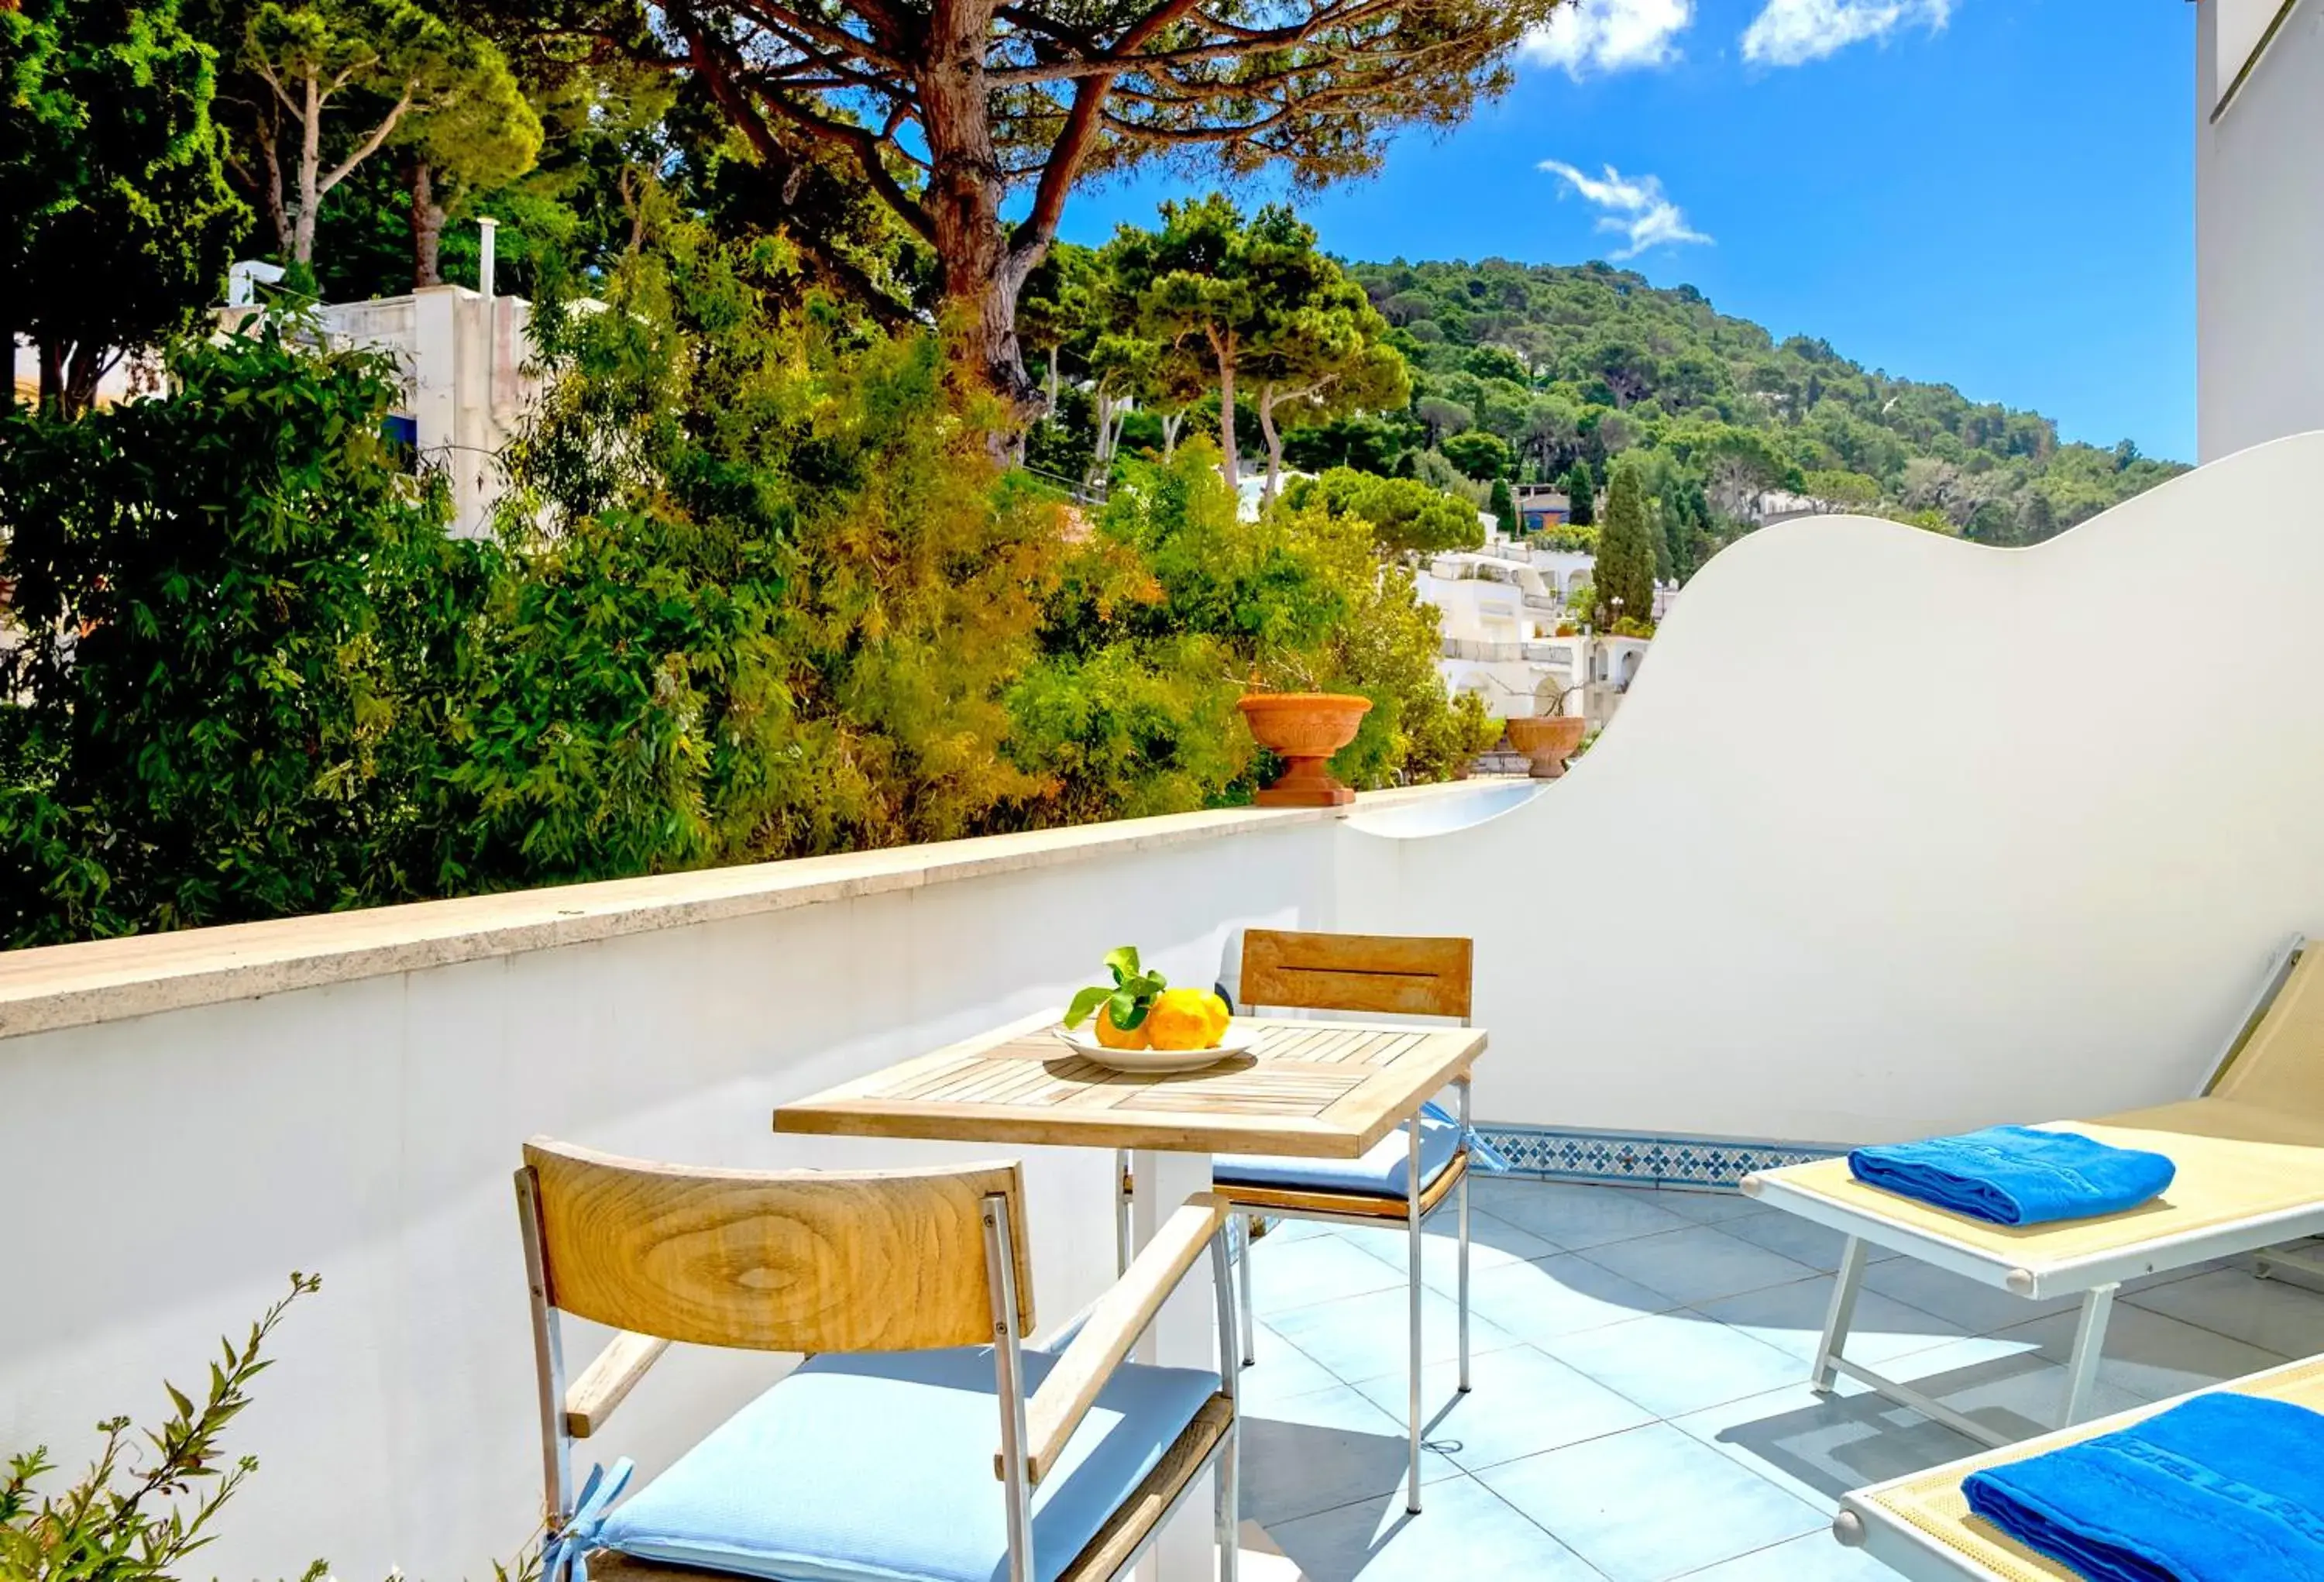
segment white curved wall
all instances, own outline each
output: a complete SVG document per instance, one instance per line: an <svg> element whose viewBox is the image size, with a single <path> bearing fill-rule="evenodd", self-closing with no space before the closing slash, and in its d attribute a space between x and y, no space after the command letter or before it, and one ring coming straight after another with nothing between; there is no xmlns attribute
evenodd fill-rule
<svg viewBox="0 0 2324 1582"><path fill-rule="evenodd" d="M1471 932L1479 938L1480 1018L1494 1033L1477 1101L1486 1117L1543 1124L1851 1143L2181 1096L2198 1083L2283 936L2324 926L2324 433L2265 446L2198 471L2034 550L1997 551L1865 518L1812 519L1764 530L1717 557L1673 612L1616 725L1550 793L1484 826L1414 842L1345 835L1338 914L1342 928Z"/></svg>

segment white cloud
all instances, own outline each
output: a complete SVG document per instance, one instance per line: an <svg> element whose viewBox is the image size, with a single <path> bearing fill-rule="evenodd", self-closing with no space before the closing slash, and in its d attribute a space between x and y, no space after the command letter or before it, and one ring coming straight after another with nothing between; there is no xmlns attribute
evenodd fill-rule
<svg viewBox="0 0 2324 1582"><path fill-rule="evenodd" d="M1610 254L1609 261L1621 263L1659 245L1711 244L1712 238L1690 227L1680 208L1667 198L1657 177L1624 178L1609 163L1601 178L1594 178L1563 161L1544 160L1537 168L1558 177L1584 199L1604 211L1597 228L1626 236L1628 246Z"/></svg>
<svg viewBox="0 0 2324 1582"><path fill-rule="evenodd" d="M1535 63L1560 67L1577 79L1593 69L1606 72L1667 65L1678 57L1674 39L1691 24L1695 0L1571 0L1545 23L1529 31L1520 46L1523 58Z"/></svg>
<svg viewBox="0 0 2324 1582"><path fill-rule="evenodd" d="M1883 40L1903 25L1924 25L1932 33L1945 27L1953 0L1768 0L1741 38L1745 59L1762 65L1795 66L1828 56L1849 45L1868 40Z"/></svg>

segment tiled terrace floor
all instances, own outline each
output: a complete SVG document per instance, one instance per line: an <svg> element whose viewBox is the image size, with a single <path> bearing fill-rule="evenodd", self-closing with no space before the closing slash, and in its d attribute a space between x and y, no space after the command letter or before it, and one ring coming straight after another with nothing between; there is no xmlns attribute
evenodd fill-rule
<svg viewBox="0 0 2324 1582"><path fill-rule="evenodd" d="M1805 1386L1840 1238L1738 1196L1574 1186L1504 1179L1478 1181L1472 1204L1474 1392L1454 1393L1453 1220L1449 1207L1428 1225L1425 1309L1428 1453L1421 1517L1404 1514L1404 1233L1287 1224L1255 1244L1258 1365L1245 1372L1244 1543L1250 1582L1428 1582L1462 1577L1479 1582L1820 1582L1892 1575L1831 1539L1827 1526L1841 1492L1971 1452L1971 1441L1849 1383L1830 1401ZM1912 1263L1882 1257L1869 1267L1850 1352L1998 1429L2027 1434L2054 1420L2071 1332L2072 1302L2030 1303ZM2324 1350L2324 1296L2253 1276L2241 1262L2135 1283L2116 1305L2096 1406L2105 1412Z"/></svg>

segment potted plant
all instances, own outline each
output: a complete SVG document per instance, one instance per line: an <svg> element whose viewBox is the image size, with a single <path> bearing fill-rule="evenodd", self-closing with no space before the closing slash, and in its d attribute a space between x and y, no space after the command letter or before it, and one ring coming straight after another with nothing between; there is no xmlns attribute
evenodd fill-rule
<svg viewBox="0 0 2324 1582"><path fill-rule="evenodd" d="M1512 718L1508 721L1508 734L1512 745L1528 759L1532 778L1554 779L1563 776L1567 761L1579 747L1587 726L1586 717L1565 715L1564 703L1575 688L1559 688L1548 698L1543 715L1528 718Z"/></svg>
<svg viewBox="0 0 2324 1582"><path fill-rule="evenodd" d="M1284 761L1284 770L1274 782L1256 793L1259 806L1331 807L1353 801L1354 792L1329 773L1330 757L1354 739L1372 702L1357 694L1254 691L1240 698L1238 705L1255 740Z"/></svg>
<svg viewBox="0 0 2324 1582"><path fill-rule="evenodd" d="M1253 656L1245 694L1237 704L1255 741L1284 763L1277 778L1256 793L1256 804L1264 807L1329 807L1352 802L1355 793L1329 772L1329 759L1355 738L1372 703L1363 696L1315 690L1314 679L1292 653L1271 652L1264 642Z"/></svg>

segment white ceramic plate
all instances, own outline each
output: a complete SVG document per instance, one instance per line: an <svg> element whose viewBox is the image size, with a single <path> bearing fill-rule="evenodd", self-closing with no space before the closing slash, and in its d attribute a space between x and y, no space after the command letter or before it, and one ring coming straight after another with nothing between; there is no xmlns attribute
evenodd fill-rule
<svg viewBox="0 0 2324 1582"><path fill-rule="evenodd" d="M1220 1044L1209 1049L1187 1050L1125 1050L1111 1049L1099 1043L1089 1023L1078 1030L1064 1030L1062 1035L1066 1043L1096 1064L1125 1073L1157 1074L1199 1069L1250 1051L1258 1042L1262 1030L1241 1019L1231 1019Z"/></svg>

